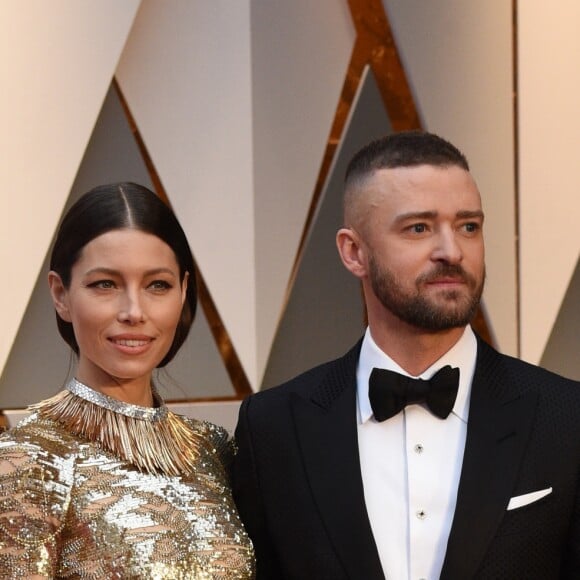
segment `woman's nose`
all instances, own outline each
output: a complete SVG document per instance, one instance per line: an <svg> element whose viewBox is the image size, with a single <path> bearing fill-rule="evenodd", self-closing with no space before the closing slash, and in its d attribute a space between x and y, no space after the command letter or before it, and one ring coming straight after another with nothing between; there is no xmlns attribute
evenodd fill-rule
<svg viewBox="0 0 580 580"><path fill-rule="evenodd" d="M134 324L144 321L144 313L139 296L138 292L126 292L122 298L119 309L118 316L119 321L127 323Z"/></svg>

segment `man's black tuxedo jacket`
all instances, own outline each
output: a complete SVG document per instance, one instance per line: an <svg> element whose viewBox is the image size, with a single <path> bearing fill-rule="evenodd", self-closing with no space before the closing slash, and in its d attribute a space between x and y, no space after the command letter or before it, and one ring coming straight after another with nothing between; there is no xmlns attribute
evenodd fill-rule
<svg viewBox="0 0 580 580"><path fill-rule="evenodd" d="M531 365L500 354L479 340L476 369L473 381L466 443L456 508L441 578L445 580L494 579L525 580L580 579L580 383L568 380ZM357 443L356 401L356 367L361 343L343 357L315 368L281 386L251 396L242 403L236 437L239 449L233 468L234 498L256 550L259 579L332 580L382 580L389 571L383 572L365 507ZM506 511L510 498L551 487L553 492L540 500L515 510Z"/></svg>

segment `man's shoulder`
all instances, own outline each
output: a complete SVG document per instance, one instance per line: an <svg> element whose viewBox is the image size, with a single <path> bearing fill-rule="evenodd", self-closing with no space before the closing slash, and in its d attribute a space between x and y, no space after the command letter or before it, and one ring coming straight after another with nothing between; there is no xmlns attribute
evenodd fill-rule
<svg viewBox="0 0 580 580"><path fill-rule="evenodd" d="M479 348L481 352L480 363L490 372L496 371L507 377L511 382L524 386L529 389L540 390L545 393L549 390L561 391L580 398L580 382L563 376L539 366L511 356L500 353L481 340Z"/></svg>
<svg viewBox="0 0 580 580"><path fill-rule="evenodd" d="M285 397L292 393L307 394L314 388L321 384L324 380L335 368L339 366L344 357L341 357L330 361L327 361L309 369L294 377L280 384L260 392L258 395L276 397Z"/></svg>

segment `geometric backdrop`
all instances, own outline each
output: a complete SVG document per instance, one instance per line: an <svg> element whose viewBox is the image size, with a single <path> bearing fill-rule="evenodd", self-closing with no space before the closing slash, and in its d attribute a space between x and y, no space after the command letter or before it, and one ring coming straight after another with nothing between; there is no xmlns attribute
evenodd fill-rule
<svg viewBox="0 0 580 580"><path fill-rule="evenodd" d="M206 292L191 337L181 356L161 380L170 399L241 397L250 390L264 388L319 361L338 355L361 333L364 316L358 287L337 265L333 245L344 160L366 139L414 122L453 141L466 153L482 194L486 218L487 285L484 296L484 314L491 341L503 351L578 378L578 332L566 322L578 319L579 197L571 173L580 144L580 126L573 97L580 91L580 42L571 28L580 15L573 5L544 6L535 1L513 4L498 1L457 2L300 0L272 3L256 0L160 1L62 0L57 3L7 1L0 6L0 19L10 24L0 42L4 91L0 98L3 195L0 199L0 267L6 276L2 291L0 353L0 408L23 406L58 389L69 371L69 356L59 341L45 288L47 252L64 207L80 193L103 181L135 180L166 195L188 235Z"/></svg>

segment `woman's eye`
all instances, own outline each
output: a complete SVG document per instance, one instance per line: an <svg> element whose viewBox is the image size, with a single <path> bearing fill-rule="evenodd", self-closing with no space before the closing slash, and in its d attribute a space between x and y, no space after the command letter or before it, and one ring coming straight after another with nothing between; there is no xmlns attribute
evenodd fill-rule
<svg viewBox="0 0 580 580"><path fill-rule="evenodd" d="M172 288L172 285L168 282L164 280L157 280L152 282L149 286L152 290L159 291L163 291Z"/></svg>
<svg viewBox="0 0 580 580"><path fill-rule="evenodd" d="M115 288L115 283L111 280L99 280L89 284L88 286L92 288L105 289L111 289Z"/></svg>

